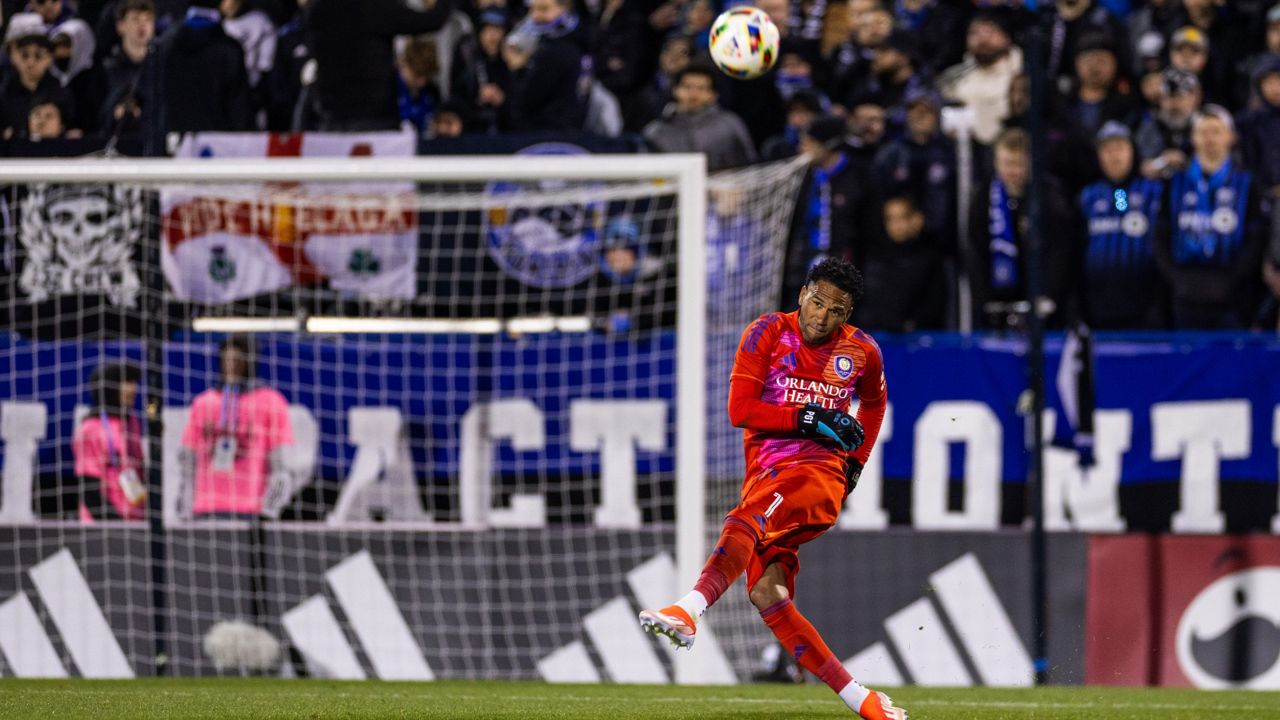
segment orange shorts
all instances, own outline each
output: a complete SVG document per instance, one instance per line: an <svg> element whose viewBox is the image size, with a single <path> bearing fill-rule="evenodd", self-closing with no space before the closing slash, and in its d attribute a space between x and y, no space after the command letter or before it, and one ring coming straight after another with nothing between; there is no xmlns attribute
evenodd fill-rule
<svg viewBox="0 0 1280 720"><path fill-rule="evenodd" d="M788 591L794 597L794 581L799 568L798 547L818 537L835 524L846 495L844 474L820 465L800 464L778 469L764 470L749 477L743 486L741 502L727 515L745 523L756 532L758 539L755 552L749 560L746 572L748 590L754 586L769 565L781 562L785 573Z"/></svg>

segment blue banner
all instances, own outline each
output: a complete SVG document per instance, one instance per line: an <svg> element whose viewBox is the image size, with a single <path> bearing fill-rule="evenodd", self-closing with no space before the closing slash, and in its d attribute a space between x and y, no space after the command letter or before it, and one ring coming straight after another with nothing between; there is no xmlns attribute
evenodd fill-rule
<svg viewBox="0 0 1280 720"><path fill-rule="evenodd" d="M591 333L534 335L519 338L467 335L332 338L282 337L260 340L257 375L293 403L308 408L320 426L316 478L339 482L346 477L355 448L347 440L347 412L354 407L396 407L402 414L417 476L424 481L447 482L458 474L461 416L477 401L526 398L545 416L546 447L535 451L516 451L499 444L495 469L504 476L536 476L544 481L599 472L600 453L572 450L569 405L577 399L658 399L666 402L669 429L664 450L636 450L637 473L667 477L674 472L675 334L667 330L613 338ZM1217 472L1214 482L1275 486L1277 479L1276 416L1280 401L1280 339L1252 334L1102 335L1096 341L1097 414L1127 421L1098 426L1099 444L1118 447L1120 488L1177 483L1193 447L1200 463L1209 452ZM1026 419L1017 406L1027 384L1026 347L1021 340L936 334L878 337L884 355L892 417L879 448L886 487L918 477L924 442L946 444L948 478L964 479L967 457L986 443L996 443L1006 508L1027 476ZM4 335L0 340L0 401L44 402L49 420L34 469L38 476L70 472L73 407L89 403L85 380L103 357L143 358L142 346L134 341L31 342ZM183 406L216 380L216 344L202 341L167 344L164 406ZM1063 343L1059 336L1047 343L1047 405L1059 403L1053 382ZM938 414L955 408L967 413L957 439ZM708 423L727 425L726 408L712 401ZM1124 427L1128 438L1107 436L1116 427Z"/></svg>

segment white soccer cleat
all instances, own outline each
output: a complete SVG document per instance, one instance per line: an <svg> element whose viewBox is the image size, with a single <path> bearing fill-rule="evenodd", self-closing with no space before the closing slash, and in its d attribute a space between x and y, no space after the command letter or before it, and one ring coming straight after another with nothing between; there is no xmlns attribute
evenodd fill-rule
<svg viewBox="0 0 1280 720"><path fill-rule="evenodd" d="M649 610L641 611L638 617L643 630L656 636L663 636L669 639L672 644L679 648L691 648L695 640L696 628L696 623L688 613L678 606L672 605L657 611Z"/></svg>

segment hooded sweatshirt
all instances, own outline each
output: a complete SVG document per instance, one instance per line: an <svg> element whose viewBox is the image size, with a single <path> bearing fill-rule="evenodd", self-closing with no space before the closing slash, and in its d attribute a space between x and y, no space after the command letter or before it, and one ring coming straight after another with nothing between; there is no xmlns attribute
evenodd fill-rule
<svg viewBox="0 0 1280 720"><path fill-rule="evenodd" d="M156 52L159 74L159 91L163 113L161 127L164 132L239 131L250 129L251 117L249 89L242 48L238 42L226 35L216 10L192 8L186 19L170 28L158 39Z"/></svg>

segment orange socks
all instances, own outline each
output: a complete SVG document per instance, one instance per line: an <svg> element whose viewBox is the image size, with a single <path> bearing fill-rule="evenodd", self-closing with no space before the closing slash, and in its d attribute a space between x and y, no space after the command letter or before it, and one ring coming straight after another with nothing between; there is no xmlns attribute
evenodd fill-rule
<svg viewBox="0 0 1280 720"><path fill-rule="evenodd" d="M825 682L852 709L868 720L886 720L878 697L855 681L841 663L830 650L817 631L798 610L790 599L785 599L760 612L762 618L786 650L791 653L799 665Z"/></svg>
<svg viewBox="0 0 1280 720"><path fill-rule="evenodd" d="M853 679L826 645L817 631L796 608L790 599L785 599L760 612L762 618L786 650L791 653L799 665L820 678L838 694Z"/></svg>
<svg viewBox="0 0 1280 720"><path fill-rule="evenodd" d="M737 518L731 517L726 520L720 539L707 562L693 589L698 592L706 599L707 606L713 605L734 581L744 572L757 541L756 533L747 525Z"/></svg>

